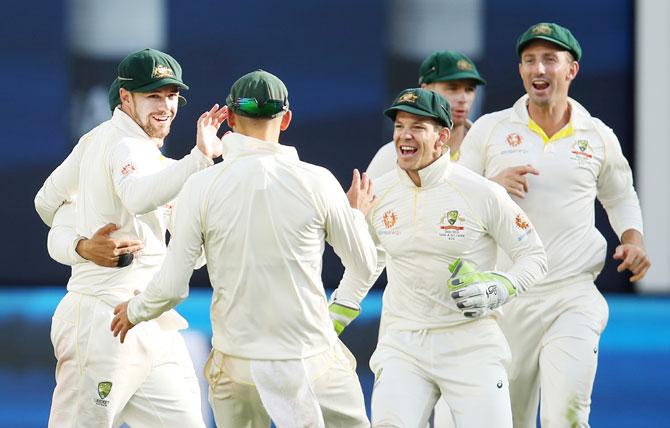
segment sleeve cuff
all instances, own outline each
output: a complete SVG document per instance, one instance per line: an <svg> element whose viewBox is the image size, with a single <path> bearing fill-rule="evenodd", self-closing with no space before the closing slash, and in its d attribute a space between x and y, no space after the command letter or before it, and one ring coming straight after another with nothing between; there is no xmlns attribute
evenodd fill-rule
<svg viewBox="0 0 670 428"><path fill-rule="evenodd" d="M197 146L191 150L191 154L199 167L204 168L214 165L214 161L206 156L204 154Z"/></svg>

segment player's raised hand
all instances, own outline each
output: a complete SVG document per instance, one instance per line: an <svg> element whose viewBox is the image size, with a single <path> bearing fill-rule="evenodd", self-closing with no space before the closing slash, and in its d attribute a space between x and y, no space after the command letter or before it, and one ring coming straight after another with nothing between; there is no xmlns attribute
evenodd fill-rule
<svg viewBox="0 0 670 428"><path fill-rule="evenodd" d="M135 326L132 322L129 321L127 313L128 301L126 301L116 306L114 310L114 317L111 323L111 327L110 328L114 337L120 336L120 342L124 343L127 332Z"/></svg>
<svg viewBox="0 0 670 428"><path fill-rule="evenodd" d="M96 231L90 239L83 239L78 242L75 250L83 258L103 267L121 267L129 265L123 261L132 261L133 255L137 254L143 247L142 241L133 239L123 240L114 239L110 237L111 233L119 229L114 223L108 223Z"/></svg>
<svg viewBox="0 0 670 428"><path fill-rule="evenodd" d="M372 181L365 172L361 175L358 169L354 169L351 186L347 192L347 196L351 207L359 210L366 216L370 210L378 201L374 194L374 186Z"/></svg>
<svg viewBox="0 0 670 428"><path fill-rule="evenodd" d="M228 118L228 110L227 106L220 107L216 103L211 109L200 116L197 122L197 147L204 155L212 159L222 156L223 146L221 139L216 135L222 123Z"/></svg>
<svg viewBox="0 0 670 428"><path fill-rule="evenodd" d="M633 273L629 280L631 282L637 281L643 278L651 265L650 261L647 257L644 247L636 244L621 244L616 247L613 257L616 260L622 260L623 262L618 265L617 270L618 272L622 272L627 269Z"/></svg>
<svg viewBox="0 0 670 428"><path fill-rule="evenodd" d="M509 194L523 199L529 190L528 180L526 174L539 175L539 171L531 165L528 165L524 165L507 168L497 175L491 178L491 180L496 182L505 188Z"/></svg>

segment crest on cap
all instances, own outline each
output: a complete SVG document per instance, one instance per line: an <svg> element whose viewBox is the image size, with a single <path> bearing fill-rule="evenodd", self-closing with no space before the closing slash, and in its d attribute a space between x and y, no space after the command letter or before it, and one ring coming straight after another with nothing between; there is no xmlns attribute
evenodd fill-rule
<svg viewBox="0 0 670 428"><path fill-rule="evenodd" d="M531 29L531 33L535 35L548 35L552 33L552 28L548 25L543 23L537 25Z"/></svg>
<svg viewBox="0 0 670 428"><path fill-rule="evenodd" d="M173 70L169 67L162 64L157 64L154 68L152 72L152 79L159 79L168 77L173 78L175 77L174 74Z"/></svg>
<svg viewBox="0 0 670 428"><path fill-rule="evenodd" d="M418 97L415 93L411 92L407 92L398 98L397 103L416 103Z"/></svg>
<svg viewBox="0 0 670 428"><path fill-rule="evenodd" d="M464 59L460 59L457 63L456 65L457 69L461 70L462 71L472 71L474 68L472 64Z"/></svg>

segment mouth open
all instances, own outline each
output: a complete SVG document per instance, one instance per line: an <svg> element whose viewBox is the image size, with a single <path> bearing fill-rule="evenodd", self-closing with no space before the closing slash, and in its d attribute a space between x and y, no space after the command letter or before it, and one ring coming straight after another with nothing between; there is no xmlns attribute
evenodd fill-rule
<svg viewBox="0 0 670 428"><path fill-rule="evenodd" d="M537 90L540 91L544 90L549 88L549 83L543 80L535 80L533 81L532 82L532 87Z"/></svg>
<svg viewBox="0 0 670 428"><path fill-rule="evenodd" d="M160 123L168 123L170 119L170 115L151 115L152 119Z"/></svg>
<svg viewBox="0 0 670 428"><path fill-rule="evenodd" d="M419 150L415 147L404 145L402 145L398 148L400 148L400 153L402 157L409 157L413 155Z"/></svg>

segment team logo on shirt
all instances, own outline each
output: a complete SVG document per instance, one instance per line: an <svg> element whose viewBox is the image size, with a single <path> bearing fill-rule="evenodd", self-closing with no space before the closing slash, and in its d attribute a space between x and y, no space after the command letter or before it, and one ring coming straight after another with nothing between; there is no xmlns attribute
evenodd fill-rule
<svg viewBox="0 0 670 428"><path fill-rule="evenodd" d="M390 229L394 227L396 225L397 221L397 216L395 212L391 210L384 212L383 219L383 223L386 229Z"/></svg>
<svg viewBox="0 0 670 428"><path fill-rule="evenodd" d="M506 140L507 144L511 147L514 148L518 146L523 142L522 138L519 134L515 133L509 133L511 134L507 135Z"/></svg>
<svg viewBox="0 0 670 428"><path fill-rule="evenodd" d="M582 140L577 140L573 145L571 152L572 154L578 157L591 158L594 156L589 152L592 152L588 140Z"/></svg>
<svg viewBox="0 0 670 428"><path fill-rule="evenodd" d="M515 220L515 224L519 229L524 230L528 229L529 225L529 221L527 219L523 214L520 213L516 215Z"/></svg>
<svg viewBox="0 0 670 428"><path fill-rule="evenodd" d="M136 171L136 168L134 164L130 163L128 164L126 164L121 170L121 174L124 176L126 176L130 174L135 171Z"/></svg>
<svg viewBox="0 0 670 428"><path fill-rule="evenodd" d="M451 240L465 237L464 230L465 228L463 224L464 220L462 216L460 216L458 210L451 210L444 213L440 219L438 226L439 230L439 235Z"/></svg>
<svg viewBox="0 0 670 428"><path fill-rule="evenodd" d="M98 383L97 393L100 398L95 400L95 403L103 407L107 407L109 401L104 399L110 394L112 387L112 382L107 381Z"/></svg>

